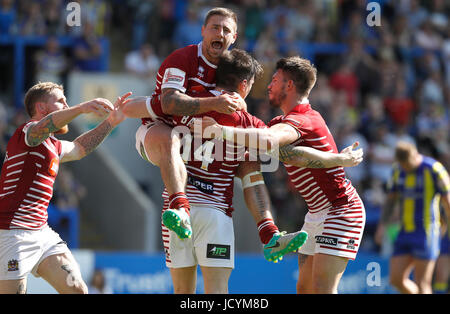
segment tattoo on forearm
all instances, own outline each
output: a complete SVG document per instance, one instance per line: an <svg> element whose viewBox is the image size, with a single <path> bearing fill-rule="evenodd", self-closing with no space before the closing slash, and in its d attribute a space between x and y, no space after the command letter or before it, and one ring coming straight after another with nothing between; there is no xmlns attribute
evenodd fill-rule
<svg viewBox="0 0 450 314"><path fill-rule="evenodd" d="M325 165L319 160L314 160L306 159L307 161L307 163L305 167L308 168L325 168Z"/></svg>
<svg viewBox="0 0 450 314"><path fill-rule="evenodd" d="M295 146L289 145L285 145L279 149L279 160L284 163L289 163L293 162L297 163L301 160L303 160L305 164L304 167L309 168L325 168L325 166L323 162L319 160L313 160L304 156L304 151L298 149L297 150Z"/></svg>
<svg viewBox="0 0 450 314"><path fill-rule="evenodd" d="M95 128L81 135L75 140L82 148L84 152L84 155L88 155L99 146L108 135L109 135L113 128L108 121L104 121L99 125Z"/></svg>
<svg viewBox="0 0 450 314"><path fill-rule="evenodd" d="M41 121L35 125L31 126L27 136L27 140L30 145L37 145L43 142L49 135L50 134L59 130L54 124L52 115L50 115L46 117Z"/></svg>
<svg viewBox="0 0 450 314"><path fill-rule="evenodd" d="M257 206L257 208L261 216L265 216L266 211L269 209L270 204L268 203L267 192L265 189L265 185L259 184L261 185L256 185L253 187L255 199Z"/></svg>
<svg viewBox="0 0 450 314"><path fill-rule="evenodd" d="M302 151L294 151L294 147L290 145L286 145L284 146L279 148L279 159L281 162L285 162L287 163L298 158L302 158L304 154L304 152Z"/></svg>
<svg viewBox="0 0 450 314"><path fill-rule="evenodd" d="M188 99L180 97L176 91L172 90L162 93L162 102L165 104L169 104L170 110L170 114L181 116L187 115L190 116L194 115L198 113L200 109L200 100L193 98Z"/></svg>

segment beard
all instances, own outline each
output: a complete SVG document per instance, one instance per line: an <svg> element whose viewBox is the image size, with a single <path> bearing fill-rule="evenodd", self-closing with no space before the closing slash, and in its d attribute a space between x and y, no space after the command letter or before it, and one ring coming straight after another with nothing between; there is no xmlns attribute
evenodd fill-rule
<svg viewBox="0 0 450 314"><path fill-rule="evenodd" d="M280 108L287 96L284 90L284 88L282 91L275 95L272 95L272 98L269 97L269 103L272 107L279 108Z"/></svg>
<svg viewBox="0 0 450 314"><path fill-rule="evenodd" d="M65 126L58 130L59 131L53 132L56 134L65 134L69 132L69 128L68 125L65 125Z"/></svg>

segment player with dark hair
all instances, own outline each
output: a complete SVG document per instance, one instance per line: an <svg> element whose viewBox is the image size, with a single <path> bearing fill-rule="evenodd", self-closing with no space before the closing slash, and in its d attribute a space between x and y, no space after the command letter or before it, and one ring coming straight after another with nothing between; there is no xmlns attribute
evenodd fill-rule
<svg viewBox="0 0 450 314"><path fill-rule="evenodd" d="M226 93L216 96L201 98L190 96L191 92L211 90L216 86L215 82L217 63L219 58L235 41L237 37L237 18L234 12L226 8L213 8L207 13L202 30L202 42L179 49L170 54L161 65L156 78L156 86L152 97L134 97L124 111L127 116L133 118L142 118L142 124L136 134L136 146L142 158L160 168L162 179L169 194L169 211L177 216L176 222L163 218L163 223L181 238L189 238L191 234L189 218L189 201L185 194L185 189L187 178L186 170L179 153L180 147L179 139L173 135L170 119L163 117L167 115L179 116L200 114L211 111L215 111L227 114L231 114L237 110L245 109L246 104L237 93Z"/></svg>
<svg viewBox="0 0 450 314"><path fill-rule="evenodd" d="M297 158L300 151L294 151L299 147L316 149L337 154L336 144L325 122L318 112L314 111L308 101L308 96L316 81L317 70L308 60L298 57L282 58L277 62L276 71L268 88L270 104L282 110L285 115L274 118L267 129L235 128L218 124L214 119L207 117L202 119L203 131L213 132L225 140L256 149L265 150L281 160L286 167L290 180L307 204L309 209L302 230L308 232L309 238L299 251L299 276L296 290L300 293L336 293L338 285L349 259L355 259L361 240L365 223L365 212L363 204L351 182L346 177L342 166L324 170L322 164L314 162L306 167L292 166L292 160ZM272 241L265 245L265 254L269 254L275 245Z"/></svg>
<svg viewBox="0 0 450 314"><path fill-rule="evenodd" d="M0 183L0 266L0 293L26 293L27 276L30 272L37 277L41 277L51 284L59 293L88 293L77 264L66 244L47 224L47 208L52 197L54 184L60 163L81 159L93 151L125 117L121 110L131 92L119 98L113 106L109 100L99 98L69 107L62 86L49 82L35 84L25 95L25 107L31 119L17 129L8 142L6 156L1 172ZM68 133L68 124L79 115L93 113L106 119L93 129L77 137L73 142L59 140L53 135Z"/></svg>

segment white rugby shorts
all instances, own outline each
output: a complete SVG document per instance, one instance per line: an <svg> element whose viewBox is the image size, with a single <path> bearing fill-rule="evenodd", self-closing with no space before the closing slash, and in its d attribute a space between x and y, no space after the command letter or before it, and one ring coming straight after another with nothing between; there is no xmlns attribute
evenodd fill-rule
<svg viewBox="0 0 450 314"><path fill-rule="evenodd" d="M40 277L37 273L38 266L43 260L49 256L70 252L66 244L55 231L54 231L47 225L39 230L24 230L20 229L4 230L0 230L0 280L16 280L24 278L31 272L36 277Z"/></svg>
<svg viewBox="0 0 450 314"><path fill-rule="evenodd" d="M159 123L155 121L144 125L141 125L137 130L135 135L136 139L135 147L140 156L145 160L149 162L154 165L154 164L150 159L149 155L146 150L145 147L145 138L149 129Z"/></svg>
<svg viewBox="0 0 450 314"><path fill-rule="evenodd" d="M308 238L304 245L299 249L299 253L307 255L312 255L320 253L348 258L354 260L358 252L363 234L366 219L364 205L357 195L349 204L326 210L313 214L307 213L302 230L308 233Z"/></svg>
<svg viewBox="0 0 450 314"><path fill-rule="evenodd" d="M234 268L234 252L235 248L234 239L234 231L232 218L228 216L222 211L205 206L191 205L190 214L190 218L192 230L192 237L189 239L180 239L174 232L169 230L162 223L162 236L166 260L166 266L170 268L176 268L189 267L197 265L211 267L217 267Z"/></svg>

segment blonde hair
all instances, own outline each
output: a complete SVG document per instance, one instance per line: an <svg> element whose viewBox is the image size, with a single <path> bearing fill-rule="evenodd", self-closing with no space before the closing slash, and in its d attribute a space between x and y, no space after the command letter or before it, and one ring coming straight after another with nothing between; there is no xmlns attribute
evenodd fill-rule
<svg viewBox="0 0 450 314"><path fill-rule="evenodd" d="M406 162L411 158L409 157L413 156L418 153L417 148L415 145L409 142L403 141L399 141L396 146L395 151L395 159L399 162Z"/></svg>
<svg viewBox="0 0 450 314"><path fill-rule="evenodd" d="M52 90L59 89L64 92L63 86L52 82L39 82L30 88L25 95L24 102L27 114L31 117L35 114L35 104L38 102L46 102L51 94Z"/></svg>

